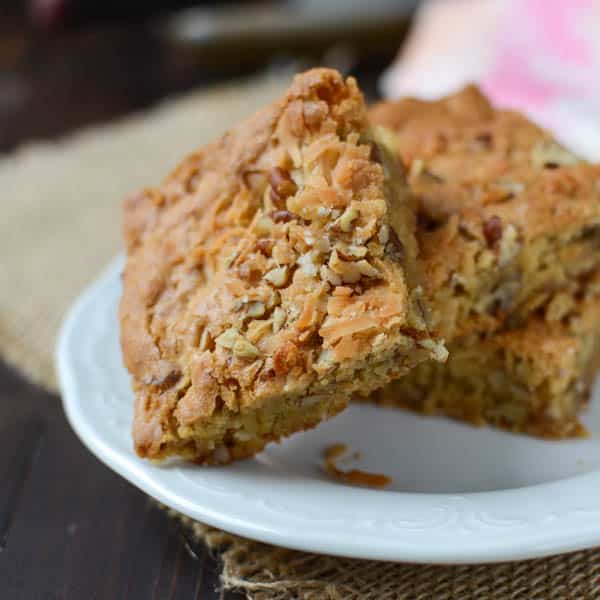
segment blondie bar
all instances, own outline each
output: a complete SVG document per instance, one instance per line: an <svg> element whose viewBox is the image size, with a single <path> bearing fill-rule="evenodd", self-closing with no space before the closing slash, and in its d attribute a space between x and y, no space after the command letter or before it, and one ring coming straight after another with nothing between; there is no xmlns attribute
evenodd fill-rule
<svg viewBox="0 0 600 600"><path fill-rule="evenodd" d="M385 134L369 128L364 100L353 79L344 80L335 70L316 69L297 76L285 96L225 134L221 139L186 158L161 186L134 195L125 201L124 229L127 251L120 311L122 355L132 376L136 397L133 436L138 455L155 459L177 454L204 463L225 463L259 452L267 442L312 426L343 409L352 393L368 393L429 358L445 360L445 346L430 336L417 270L414 210L399 161L386 145Z"/></svg>
<svg viewBox="0 0 600 600"><path fill-rule="evenodd" d="M371 121L392 129L396 136L396 148L408 166L409 182L419 201L419 230L426 289L433 305L434 325L447 340L473 333L521 326L531 314L543 314L550 322L568 318L577 305L576 296L586 293L587 282L600 267L600 165L587 164L562 147L546 132L518 113L494 109L478 89L472 86L434 103L410 99L376 105L370 112Z"/></svg>
<svg viewBox="0 0 600 600"><path fill-rule="evenodd" d="M450 358L446 365L423 364L406 377L374 395L378 401L432 413L442 413L476 423L489 423L542 436L563 437L583 432L576 416L588 399L591 379L596 370L600 327L600 166L584 162L560 146L550 135L518 113L494 109L480 91L472 86L434 103L410 99L376 105L369 113L372 121L388 127L396 134L396 149L406 162L410 184L419 202L418 232L426 290L433 309L433 322L449 343Z"/></svg>

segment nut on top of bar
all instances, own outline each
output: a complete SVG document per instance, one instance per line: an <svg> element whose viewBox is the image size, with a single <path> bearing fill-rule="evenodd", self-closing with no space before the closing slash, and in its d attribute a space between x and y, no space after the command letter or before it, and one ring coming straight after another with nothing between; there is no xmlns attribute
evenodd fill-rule
<svg viewBox="0 0 600 600"><path fill-rule="evenodd" d="M120 314L123 355L136 391L134 438L139 455L158 458L177 453L203 462L226 462L256 453L269 441L311 426L344 408L351 393L369 393L427 358L445 359L445 346L431 337L417 266L414 207L401 167L384 132L369 126L364 101L355 81L331 70L317 69L298 75L282 98L185 159L162 185L133 195L125 201L124 233L127 249Z"/></svg>

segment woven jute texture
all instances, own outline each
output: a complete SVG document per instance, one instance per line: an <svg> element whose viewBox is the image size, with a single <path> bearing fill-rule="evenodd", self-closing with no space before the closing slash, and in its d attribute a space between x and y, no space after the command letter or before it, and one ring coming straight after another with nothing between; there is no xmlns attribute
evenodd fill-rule
<svg viewBox="0 0 600 600"><path fill-rule="evenodd" d="M567 600L600 598L600 550L591 550L543 559L493 565L460 566L442 566L389 563L329 557L280 548L234 536L192 521L175 513L170 513L176 518L180 519L189 530L220 555L222 564L222 580L225 587L243 590L252 600L497 600Z"/></svg>
<svg viewBox="0 0 600 600"><path fill-rule="evenodd" d="M46 388L56 390L53 368L53 344L63 314L73 299L120 249L120 200L126 193L156 182L187 152L219 135L226 127L277 95L290 77L274 76L191 94L168 102L153 110L126 120L89 129L53 143L34 143L0 159L0 184L3 214L0 220L0 352L4 359ZM548 559L491 566L437 567L340 559L281 549L221 532L181 517L189 529L220 555L224 588L238 588L255 600L329 599L333 600L450 599L511 599L522 600L600 598L600 551L582 552Z"/></svg>

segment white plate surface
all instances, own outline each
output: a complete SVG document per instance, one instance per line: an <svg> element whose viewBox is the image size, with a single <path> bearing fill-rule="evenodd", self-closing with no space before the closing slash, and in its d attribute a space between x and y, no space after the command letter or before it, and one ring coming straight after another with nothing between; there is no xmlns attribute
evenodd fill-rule
<svg viewBox="0 0 600 600"><path fill-rule="evenodd" d="M297 435L278 445L274 444L256 458L226 467L204 468L176 461L160 467L135 457L130 436L133 397L118 345L117 305L120 292L120 262L114 263L73 306L61 330L57 358L65 410L71 425L88 448L108 466L153 497L190 517L244 536L292 548L362 558L435 563L472 563L530 558L600 545L600 436L593 434L589 439L558 442L544 441L483 428L479 429L440 418L426 418L396 410L358 405L312 431ZM351 466L390 475L394 483L387 491L351 487L331 480L322 472L322 450L334 442L343 442L363 456ZM600 431L600 398L595 400L586 421L592 431Z"/></svg>

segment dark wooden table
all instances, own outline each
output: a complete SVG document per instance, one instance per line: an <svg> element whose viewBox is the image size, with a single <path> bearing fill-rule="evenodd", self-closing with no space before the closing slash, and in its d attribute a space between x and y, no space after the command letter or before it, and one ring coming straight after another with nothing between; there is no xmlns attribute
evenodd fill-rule
<svg viewBox="0 0 600 600"><path fill-rule="evenodd" d="M1 599L176 598L240 598L239 594L219 592L218 565L208 552L141 493L101 464L81 444L65 421L59 398L32 385L0 362L0 593ZM0 7L0 151L8 151L29 139L57 136L82 125L101 122L147 106L166 95L265 66L259 63L213 70L200 69L192 54L170 46L155 33L155 28L140 24L106 24L49 36L30 31L24 23L22 2L9 2ZM362 85L373 94L378 72L393 56L393 49L355 65Z"/></svg>
<svg viewBox="0 0 600 600"><path fill-rule="evenodd" d="M108 599L219 598L217 565L202 545L195 542L179 525L172 521L143 494L105 467L86 451L70 429L63 415L59 398L29 384L5 366L0 366L0 482L0 598L5 599ZM240 596L225 594L229 600Z"/></svg>

